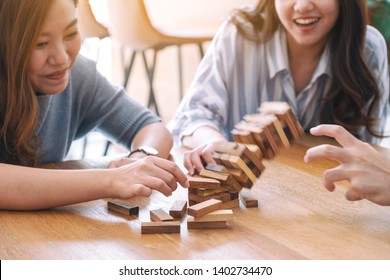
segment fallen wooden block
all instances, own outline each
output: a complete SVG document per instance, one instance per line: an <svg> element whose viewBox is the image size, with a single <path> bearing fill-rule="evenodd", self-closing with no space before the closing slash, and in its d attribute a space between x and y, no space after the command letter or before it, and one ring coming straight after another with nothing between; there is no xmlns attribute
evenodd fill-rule
<svg viewBox="0 0 390 280"><path fill-rule="evenodd" d="M193 221L190 219L191 220L187 220L187 229L222 229L227 227L227 223L226 221L208 222L197 222Z"/></svg>
<svg viewBox="0 0 390 280"><path fill-rule="evenodd" d="M141 225L141 233L144 234L168 233L180 233L180 221L169 221L165 222L142 222Z"/></svg>
<svg viewBox="0 0 390 280"><path fill-rule="evenodd" d="M162 209L155 209L150 211L150 219L153 221L162 221L160 222L169 221L173 221L174 219L174 218Z"/></svg>
<svg viewBox="0 0 390 280"><path fill-rule="evenodd" d="M222 203L221 209L232 209L238 207L239 207L239 202L240 202L238 198L237 199L231 200L227 202Z"/></svg>
<svg viewBox="0 0 390 280"><path fill-rule="evenodd" d="M233 211L230 209L221 209L209 213L201 217L196 218L194 217L188 217L187 221L190 220L190 221L199 222L210 222L225 221L229 221L233 220Z"/></svg>
<svg viewBox="0 0 390 280"><path fill-rule="evenodd" d="M130 204L125 202L115 201L108 201L107 204L108 209L113 211L121 213L127 215L138 215L139 211L139 207L138 206L134 206Z"/></svg>
<svg viewBox="0 0 390 280"><path fill-rule="evenodd" d="M258 207L258 200L247 196L242 194L239 195L241 201L246 208L254 208Z"/></svg>
<svg viewBox="0 0 390 280"><path fill-rule="evenodd" d="M181 218L184 216L187 209L187 201L185 200L176 200L171 207L169 211L169 213L172 217L177 218Z"/></svg>
<svg viewBox="0 0 390 280"><path fill-rule="evenodd" d="M221 208L222 206L222 201L215 199L209 199L209 200L193 205L188 208L188 214L194 217L200 217L205 215L208 213L212 212Z"/></svg>

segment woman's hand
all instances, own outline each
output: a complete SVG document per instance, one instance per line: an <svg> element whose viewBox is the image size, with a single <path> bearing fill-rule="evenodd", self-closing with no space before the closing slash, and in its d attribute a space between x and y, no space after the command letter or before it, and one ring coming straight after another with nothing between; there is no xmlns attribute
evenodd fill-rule
<svg viewBox="0 0 390 280"><path fill-rule="evenodd" d="M110 186L112 187L113 196L124 199L136 196L149 196L152 192L152 190L156 190L169 197L176 189L178 183L186 188L189 187L188 178L174 162L153 156L147 156L132 163L115 168L108 169L108 171L112 173Z"/></svg>
<svg viewBox="0 0 390 280"><path fill-rule="evenodd" d="M204 163L214 163L215 165L215 161L213 158L213 153L215 152L216 148L227 143L227 140L215 140L217 141L212 141L206 144L201 145L191 150L184 153L184 166L188 171L190 175L194 175L195 171L199 173L200 171L204 169Z"/></svg>
<svg viewBox="0 0 390 280"><path fill-rule="evenodd" d="M321 125L310 129L311 134L317 136L326 136L333 137L343 147L338 147L330 145L322 145L308 149L303 161L308 162L326 158L337 161L341 164L333 169L326 170L324 173L324 186L330 191L335 190L335 182L345 180L349 182L350 186L346 193L346 199L353 201L363 199L367 199L375 203L382 205L390 205L390 159L373 148L372 146L357 139L342 127L335 125Z"/></svg>

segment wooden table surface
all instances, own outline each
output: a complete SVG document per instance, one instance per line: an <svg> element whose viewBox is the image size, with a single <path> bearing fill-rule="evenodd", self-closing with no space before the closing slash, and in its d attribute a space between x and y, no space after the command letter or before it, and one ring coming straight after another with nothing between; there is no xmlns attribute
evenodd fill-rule
<svg viewBox="0 0 390 280"><path fill-rule="evenodd" d="M140 225L142 221L149 221L149 210L162 208L168 211L174 199L187 199L187 191L180 186L173 196L167 198L156 192L148 198L134 198L127 201L140 207L139 216L129 217L107 211L107 200L100 200L42 211L0 211L0 259L215 259L385 259L390 260L390 208L376 205L367 201L350 202L345 199L346 182L339 184L336 192L330 193L322 185L321 175L324 169L337 165L333 161L323 161L312 164L305 164L302 159L307 147L322 142L322 138L305 137L302 141L283 151L272 160L263 160L266 170L249 192L259 200L259 208L245 208L241 205L234 209L234 216L227 229L207 229L201 230L187 229L185 218L181 221L181 234L141 234ZM77 167L100 166L105 160L84 162L68 162L52 166L71 168ZM180 161L180 152L174 158Z"/></svg>

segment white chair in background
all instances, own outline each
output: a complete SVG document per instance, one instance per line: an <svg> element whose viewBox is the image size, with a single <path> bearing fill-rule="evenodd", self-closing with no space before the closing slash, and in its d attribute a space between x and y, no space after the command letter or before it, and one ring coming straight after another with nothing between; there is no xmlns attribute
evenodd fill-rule
<svg viewBox="0 0 390 280"><path fill-rule="evenodd" d="M109 23L108 27L112 38L116 38L122 47L122 59L125 64L123 86L126 88L129 79L136 54L140 53L142 56L147 77L149 84L149 93L148 108L154 107L156 113L159 114L158 108L153 87L153 81L156 64L157 52L169 46L174 46L178 47L179 90L181 99L183 95L182 60L181 51L180 47L185 44L195 44L199 46L200 56L202 58L204 54L202 44L212 39L213 34L198 34L194 35L189 32L178 31L172 30L164 32L155 28L150 19L145 5L144 0L108 0ZM125 63L125 49L130 49L131 53L129 62ZM151 62L147 61L146 53L149 49L153 52L153 59Z"/></svg>

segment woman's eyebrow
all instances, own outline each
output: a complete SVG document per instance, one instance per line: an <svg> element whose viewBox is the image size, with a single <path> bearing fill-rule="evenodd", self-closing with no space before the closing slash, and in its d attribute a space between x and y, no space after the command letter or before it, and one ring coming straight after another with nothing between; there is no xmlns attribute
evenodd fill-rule
<svg viewBox="0 0 390 280"><path fill-rule="evenodd" d="M71 23L68 24L65 28L65 30L67 30L72 27L78 23L78 19L77 18L73 20L72 19ZM41 36L47 36L51 35L47 32L44 32L39 35Z"/></svg>
<svg viewBox="0 0 390 280"><path fill-rule="evenodd" d="M77 18L75 19L71 22L71 23L67 25L65 29L68 29L77 24L78 20Z"/></svg>

